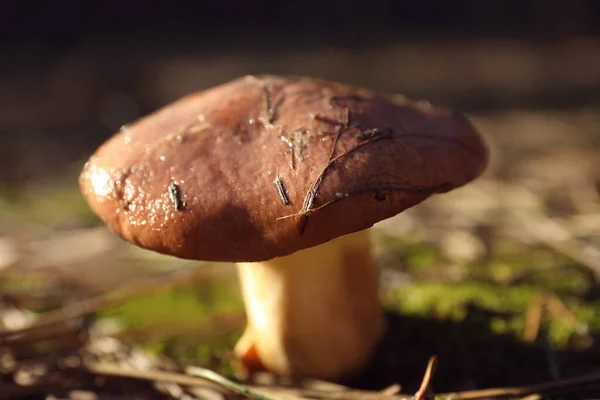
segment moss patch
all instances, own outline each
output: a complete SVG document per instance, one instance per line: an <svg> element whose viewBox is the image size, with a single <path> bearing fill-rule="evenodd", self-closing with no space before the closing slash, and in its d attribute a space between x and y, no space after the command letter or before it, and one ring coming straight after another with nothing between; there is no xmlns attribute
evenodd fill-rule
<svg viewBox="0 0 600 400"><path fill-rule="evenodd" d="M424 317L431 317L441 320L447 319L458 322L465 321L482 323L490 330L499 334L510 333L522 338L525 327L525 314L536 298L546 293L539 286L525 285L517 285L503 286L480 282L442 283L419 282L392 290L386 300L387 307L403 314ZM562 348L577 343L584 333L586 325L592 332L600 328L600 316L597 312L600 302L586 302L577 296L568 296L560 298L581 324L574 323L568 316L549 315L547 319L548 336L557 347Z"/></svg>
<svg viewBox="0 0 600 400"><path fill-rule="evenodd" d="M225 354L230 351L242 332L240 328L230 332L222 332L216 331L212 337L206 337L206 333L202 334L203 328L213 325L212 317L225 313L244 310L236 281L218 280L191 286L163 289L131 300L117 307L106 310L100 314L100 318L116 318L128 329L140 332L147 331L148 340L144 340L142 344L145 348L155 353L168 355L179 361L200 365L217 367L224 372L231 370L231 364L225 361L214 364L216 359L222 359ZM155 336L151 331L156 329L161 329Z"/></svg>
<svg viewBox="0 0 600 400"><path fill-rule="evenodd" d="M80 226L101 223L89 207L79 190L75 180L74 182L65 182L42 185L37 185L29 190L25 188L17 191L0 188L0 217L4 213L12 214L22 221L37 223L46 227Z"/></svg>

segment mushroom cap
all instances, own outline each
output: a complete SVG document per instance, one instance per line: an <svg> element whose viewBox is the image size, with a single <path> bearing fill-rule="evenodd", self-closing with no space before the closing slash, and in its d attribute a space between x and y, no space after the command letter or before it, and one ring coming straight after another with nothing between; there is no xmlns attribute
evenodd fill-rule
<svg viewBox="0 0 600 400"><path fill-rule="evenodd" d="M394 101L367 90L340 83L304 77L247 76L185 97L123 128L100 147L85 165L80 177L81 190L94 211L117 235L140 247L183 258L213 261L263 261L320 244L339 236L368 228L377 222L395 215L431 196L463 185L477 177L487 167L488 151L480 136L464 116L422 102Z"/></svg>

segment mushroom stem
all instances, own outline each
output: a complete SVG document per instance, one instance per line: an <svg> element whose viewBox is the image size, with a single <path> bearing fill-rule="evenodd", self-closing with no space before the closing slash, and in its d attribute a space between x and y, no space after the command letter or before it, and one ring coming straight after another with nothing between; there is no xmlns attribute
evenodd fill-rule
<svg viewBox="0 0 600 400"><path fill-rule="evenodd" d="M337 238L321 245L263 262L237 264L242 291L244 297L248 323L244 334L235 347L235 354L249 372L264 369L283 375L306 376L317 378L335 380L358 372L364 365L385 330L385 318L378 291L378 273L371 254L371 243L368 230L364 230Z"/></svg>

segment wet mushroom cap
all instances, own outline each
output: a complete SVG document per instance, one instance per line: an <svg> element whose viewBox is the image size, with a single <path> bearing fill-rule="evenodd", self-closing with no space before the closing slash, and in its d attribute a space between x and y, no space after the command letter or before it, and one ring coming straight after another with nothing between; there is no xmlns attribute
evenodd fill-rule
<svg viewBox="0 0 600 400"><path fill-rule="evenodd" d="M395 101L366 90L339 83L303 77L246 76L207 90L189 95L125 127L102 145L85 165L80 178L82 192L97 215L117 234L138 246L182 258L221 261L263 261L323 243L333 238L370 227L378 221L391 217L435 194L461 186L477 177L487 165L488 153L480 136L464 116L426 104L407 101Z"/></svg>

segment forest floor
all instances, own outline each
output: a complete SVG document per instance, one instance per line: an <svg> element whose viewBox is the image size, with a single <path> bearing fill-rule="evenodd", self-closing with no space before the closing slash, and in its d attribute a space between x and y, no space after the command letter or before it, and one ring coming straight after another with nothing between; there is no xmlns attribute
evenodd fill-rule
<svg viewBox="0 0 600 400"><path fill-rule="evenodd" d="M591 398L600 394L600 134L600 105L591 103L565 107L506 107L470 111L469 115L491 145L491 166L479 180L453 192L437 196L372 228L377 258L381 270L382 294L389 315L391 328L362 376L344 386L318 382L284 382L265 375L241 388L201 370L198 378L186 366L203 367L235 380L230 352L245 323L234 265L183 261L134 248L107 231L89 210L78 190L77 176L86 157L118 120L146 110L118 91L113 92L103 106L114 108L102 129L77 114L59 114L70 121L61 137L58 122L42 136L36 128L12 119L0 119L4 148L0 199L0 399L54 398L92 399L221 398L269 396L275 398L395 399L418 391L429 359L438 356L430 388L436 393L465 392L456 398L524 397L531 394L561 393L563 398ZM65 71L82 79L86 77L82 62ZM77 127L89 128L90 136L84 139L73 134ZM512 392L479 392L490 387L513 387ZM57 67L53 78L65 79ZM159 99L171 99L176 89ZM47 166L48 174L36 173Z"/></svg>

